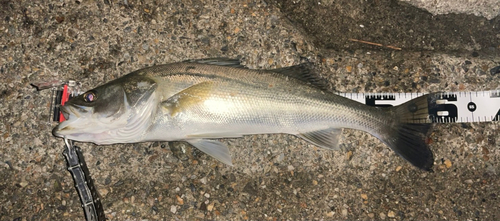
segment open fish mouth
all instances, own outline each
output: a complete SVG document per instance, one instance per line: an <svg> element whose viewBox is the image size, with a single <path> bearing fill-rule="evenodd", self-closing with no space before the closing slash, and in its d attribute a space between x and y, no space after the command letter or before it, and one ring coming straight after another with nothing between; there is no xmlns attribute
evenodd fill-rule
<svg viewBox="0 0 500 221"><path fill-rule="evenodd" d="M60 111L62 115L63 115L65 120L55 127L52 132L54 136L59 137L65 137L65 135L64 134L71 130L73 127L69 125L75 123L73 122L78 120L78 118L82 115L77 111L82 108L76 108L72 105L62 105L64 106L60 106Z"/></svg>

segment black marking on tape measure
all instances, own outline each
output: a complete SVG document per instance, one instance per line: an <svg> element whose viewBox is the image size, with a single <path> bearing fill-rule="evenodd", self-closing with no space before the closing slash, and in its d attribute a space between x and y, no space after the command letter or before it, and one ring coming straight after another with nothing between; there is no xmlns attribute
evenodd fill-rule
<svg viewBox="0 0 500 221"><path fill-rule="evenodd" d="M491 98L496 98L500 97L500 91L493 91L495 92L491 92L490 97Z"/></svg>
<svg viewBox="0 0 500 221"><path fill-rule="evenodd" d="M429 94L428 99L429 107L428 105L429 118L433 124L434 123L456 122L458 118L458 108L453 104L438 104L437 102L438 100L457 101L457 96L452 94L436 94ZM443 115L444 112L447 115Z"/></svg>
<svg viewBox="0 0 500 221"><path fill-rule="evenodd" d="M500 108L497 113L493 119L491 120L494 121L500 121Z"/></svg>
<svg viewBox="0 0 500 221"><path fill-rule="evenodd" d="M457 95L455 94L449 94L446 93L442 94L436 94L439 95L441 99L444 99L450 101L457 101Z"/></svg>
<svg viewBox="0 0 500 221"><path fill-rule="evenodd" d="M467 107L470 112L474 112L477 108L476 104L473 102L469 102L467 106Z"/></svg>
<svg viewBox="0 0 500 221"><path fill-rule="evenodd" d="M376 101L379 100L396 100L396 99L395 95L366 95L365 98L365 104L370 106L385 107L390 107L394 105L386 104L376 104Z"/></svg>
<svg viewBox="0 0 500 221"><path fill-rule="evenodd" d="M498 91L491 92L490 97L491 98L500 98L500 90L496 90ZM500 108L494 117L493 117L492 121L500 121Z"/></svg>

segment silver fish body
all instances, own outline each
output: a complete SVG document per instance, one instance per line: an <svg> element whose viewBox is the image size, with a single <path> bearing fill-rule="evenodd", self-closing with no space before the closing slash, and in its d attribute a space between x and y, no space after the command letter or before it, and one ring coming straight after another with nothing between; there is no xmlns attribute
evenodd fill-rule
<svg viewBox="0 0 500 221"><path fill-rule="evenodd" d="M62 112L69 119L53 129L53 135L79 141L100 144L127 143L150 141L186 141L203 151L227 164L232 164L228 148L212 138L233 138L254 134L286 133L296 135L318 146L329 149L337 149L342 127L365 131L377 137L414 165L422 169L429 170L433 163L433 156L424 139L429 124L414 124L413 121L425 119L427 115L426 98L420 98L394 108L376 108L356 102L319 88L309 73L299 66L273 70L253 70L239 67L236 63L229 60L202 60L194 62L183 62L150 67L136 71L98 87L68 101L62 108Z"/></svg>

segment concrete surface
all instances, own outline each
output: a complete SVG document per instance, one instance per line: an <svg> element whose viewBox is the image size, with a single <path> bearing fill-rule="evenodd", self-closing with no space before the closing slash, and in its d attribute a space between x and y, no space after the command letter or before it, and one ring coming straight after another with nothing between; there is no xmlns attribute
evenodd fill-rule
<svg viewBox="0 0 500 221"><path fill-rule="evenodd" d="M425 9L434 15L454 13L457 14L470 14L478 16L482 16L488 19L492 19L500 15L500 4L498 0L434 0L401 0L417 7Z"/></svg>
<svg viewBox="0 0 500 221"><path fill-rule="evenodd" d="M500 16L488 21L486 18L472 15L457 14L433 15L425 10L414 7L406 3L391 0L375 1L362 1L342 0L330 1L319 4L313 1L276 0L277 4L284 17L288 19L319 48L336 50L343 49L347 50L368 49L387 49L387 47L372 46L360 43L359 40L371 42L403 49L407 51L426 51L439 52L448 54L467 53L474 51L482 53L498 55L498 45L500 45Z"/></svg>
<svg viewBox="0 0 500 221"><path fill-rule="evenodd" d="M489 52L468 48L457 53L417 47L399 50L367 45L354 48L324 48L281 12L282 5L256 1L229 2L225 1L157 1L153 3L142 1L16 1L0 0L0 43L0 136L0 178L0 220L80 220L84 218L78 197L62 156L63 142L50 134L56 123L48 122L50 91L36 91L30 86L31 82L56 79L74 79L82 82L87 89L142 67L196 58L215 57L241 57L244 63L251 68L273 68L292 65L308 60L316 64L318 73L330 82L332 90L347 92L420 92L486 90L500 89L500 74L489 71L500 64L498 53L499 44L489 46ZM150 143L98 146L87 143L77 143L83 150L91 173L101 194L107 217L111 220L187 220L200 219L241 220L328 220L337 219L500 220L500 143L498 123L475 123L471 124L440 124L435 126L430 136L435 158L434 173L416 170L375 138L365 133L349 130L344 131L344 145L348 151L325 151L290 135L259 135L236 139L222 139L232 151L235 167L228 167L181 143ZM399 47L397 40L384 44ZM356 20L346 20L347 25L356 24ZM349 31L338 32L339 39ZM474 26L465 35L475 32Z"/></svg>

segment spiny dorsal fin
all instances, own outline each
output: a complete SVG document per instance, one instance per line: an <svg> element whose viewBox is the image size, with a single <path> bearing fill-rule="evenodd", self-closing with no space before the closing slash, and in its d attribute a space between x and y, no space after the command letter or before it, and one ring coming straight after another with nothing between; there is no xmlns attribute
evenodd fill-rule
<svg viewBox="0 0 500 221"><path fill-rule="evenodd" d="M212 58L196 59L186 60L182 62L186 62L193 63L208 64L213 65L226 66L238 68L248 68L243 65L242 66L239 59L224 58L220 57L218 58Z"/></svg>
<svg viewBox="0 0 500 221"><path fill-rule="evenodd" d="M310 63L303 63L298 65L281 68L268 70L270 72L278 73L286 76L292 78L305 82L323 90L327 90L328 86L327 81L323 79L313 72L312 64Z"/></svg>
<svg viewBox="0 0 500 221"><path fill-rule="evenodd" d="M326 80L319 77L317 74L313 73L312 63L304 63L298 65L281 68L276 69L264 70L267 72L278 73L286 76L292 78L305 82L318 88L324 90L328 90L328 85ZM242 68L247 69L249 68L241 64L239 59L237 59L218 57L220 58L214 58L194 59L183 61L184 62L194 63L215 65L232 67L237 68Z"/></svg>

